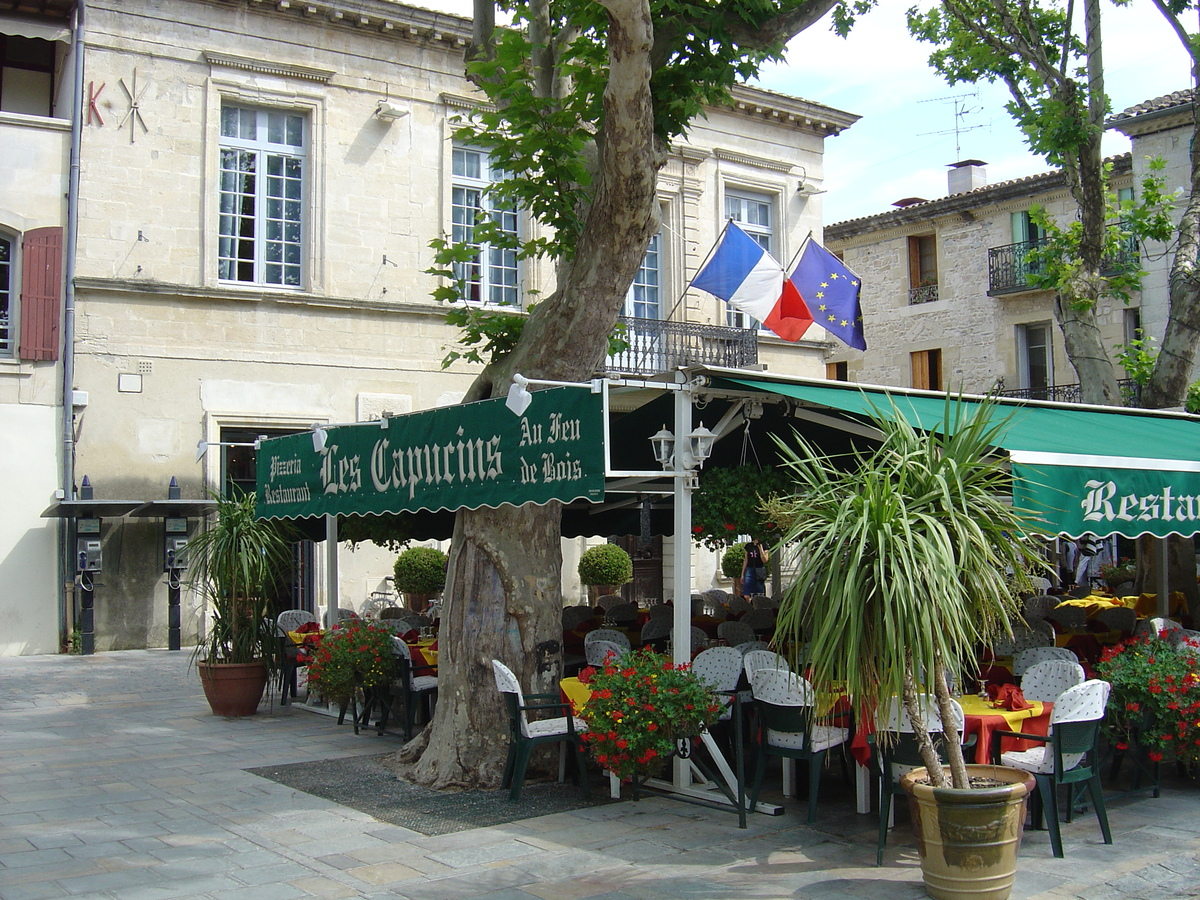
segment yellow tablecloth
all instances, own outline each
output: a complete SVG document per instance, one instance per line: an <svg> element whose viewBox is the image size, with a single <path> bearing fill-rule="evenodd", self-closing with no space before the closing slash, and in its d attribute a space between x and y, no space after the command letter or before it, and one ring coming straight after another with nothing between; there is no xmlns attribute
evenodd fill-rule
<svg viewBox="0 0 1200 900"><path fill-rule="evenodd" d="M571 677L560 680L560 689L563 695L572 706L575 715L580 715L581 711L590 699L592 693L590 687L584 684L576 677Z"/></svg>
<svg viewBox="0 0 1200 900"><path fill-rule="evenodd" d="M1122 608L1131 608L1136 606L1138 597L1127 597L1119 598L1093 595L1082 598L1066 600L1058 604L1058 607L1070 606L1084 608L1088 613L1089 617L1094 615L1105 609Z"/></svg>
<svg viewBox="0 0 1200 900"><path fill-rule="evenodd" d="M990 761L992 733L997 730L1008 730L1034 734L1046 734L1049 722L1049 713L1053 705L1035 701L1030 709L1015 711L993 708L989 701L974 695L965 695L958 699L966 715L965 734L975 734L977 738L975 762L986 763ZM1003 750L1023 750L1041 745L1037 742L1004 737Z"/></svg>

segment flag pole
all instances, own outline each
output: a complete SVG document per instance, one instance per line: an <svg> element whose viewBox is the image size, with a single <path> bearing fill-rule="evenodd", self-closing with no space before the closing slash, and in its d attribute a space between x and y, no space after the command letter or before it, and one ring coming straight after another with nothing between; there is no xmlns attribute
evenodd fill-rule
<svg viewBox="0 0 1200 900"><path fill-rule="evenodd" d="M789 273L794 271L795 267L802 255L808 243L813 240L813 232L811 228L808 234L801 244L799 248L793 256L789 264L784 270L785 275L790 277Z"/></svg>
<svg viewBox="0 0 1200 900"><path fill-rule="evenodd" d="M714 242L700 266L697 267L691 279L687 283L673 306L667 315L662 320L669 321L681 305L697 274L702 271L714 254L721 243L730 224L734 220L728 217L724 226Z"/></svg>

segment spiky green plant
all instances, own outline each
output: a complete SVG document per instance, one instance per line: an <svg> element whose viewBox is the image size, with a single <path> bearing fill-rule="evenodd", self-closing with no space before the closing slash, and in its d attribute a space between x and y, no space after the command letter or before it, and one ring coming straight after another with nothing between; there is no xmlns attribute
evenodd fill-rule
<svg viewBox="0 0 1200 900"><path fill-rule="evenodd" d="M226 498L214 495L217 502L215 522L189 540L188 549L191 562L191 585L208 600L212 613L209 632L197 649L197 657L210 664L219 662L246 663L260 659L271 660L276 642L274 623L268 620L270 590L285 576L291 564L291 544L287 527L279 523L255 517L256 498L254 494L244 493Z"/></svg>
<svg viewBox="0 0 1200 900"><path fill-rule="evenodd" d="M808 634L807 661L816 690L845 690L862 710L876 710L891 697L901 696L913 721L922 721L918 706L919 682L932 683L946 727L945 740L954 788L968 787L966 770L950 710L946 674L973 670L976 645L1007 631L1019 604L1005 570L1018 573L1016 590L1026 589L1028 562L1020 538L1031 524L1001 496L1008 492L1008 477L993 449L1008 420L993 421L994 403L970 403L947 397L941 432L922 433L911 427L895 404L873 411L872 420L883 436L879 448L836 458L821 454L797 434L794 447L780 441L793 482L791 492L767 502L768 513L786 531L781 546L793 559L798 575L781 602L777 634L796 653ZM946 775L928 735L918 735L933 785L947 787Z"/></svg>

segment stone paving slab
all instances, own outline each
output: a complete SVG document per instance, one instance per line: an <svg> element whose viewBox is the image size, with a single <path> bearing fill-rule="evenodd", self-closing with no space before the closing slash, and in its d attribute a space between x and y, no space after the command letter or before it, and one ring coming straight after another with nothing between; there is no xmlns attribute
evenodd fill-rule
<svg viewBox="0 0 1200 900"><path fill-rule="evenodd" d="M258 777L246 769L305 763L319 771L323 761L375 755L398 745L393 738L364 734L298 707L263 706L259 715L240 721L211 716L189 664L188 652L120 651L88 657L0 658L0 900L82 897L110 900L291 900L311 897L374 900L632 900L822 898L909 900L924 896L914 844L904 822L890 835L883 868L875 868L876 819L854 814L851 795L834 770L823 782L818 824L805 827L798 804L788 800L783 817L752 816L743 832L732 815L658 798L579 809L432 837L376 819L360 810ZM1103 846L1093 813L1082 813L1062 829L1067 859L1053 859L1046 832L1027 831L1013 900L1171 900L1200 897L1200 790L1190 781L1168 783L1158 801L1147 793L1114 799L1109 807L1115 845Z"/></svg>

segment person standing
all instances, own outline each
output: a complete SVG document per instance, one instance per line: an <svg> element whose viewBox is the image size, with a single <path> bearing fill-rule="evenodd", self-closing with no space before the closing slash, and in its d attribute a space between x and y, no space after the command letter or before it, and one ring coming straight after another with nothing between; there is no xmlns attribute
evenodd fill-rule
<svg viewBox="0 0 1200 900"><path fill-rule="evenodd" d="M766 593L765 585L767 572L766 566L769 559L769 554L758 539L753 539L745 544L745 553L742 574L742 592L744 596Z"/></svg>

